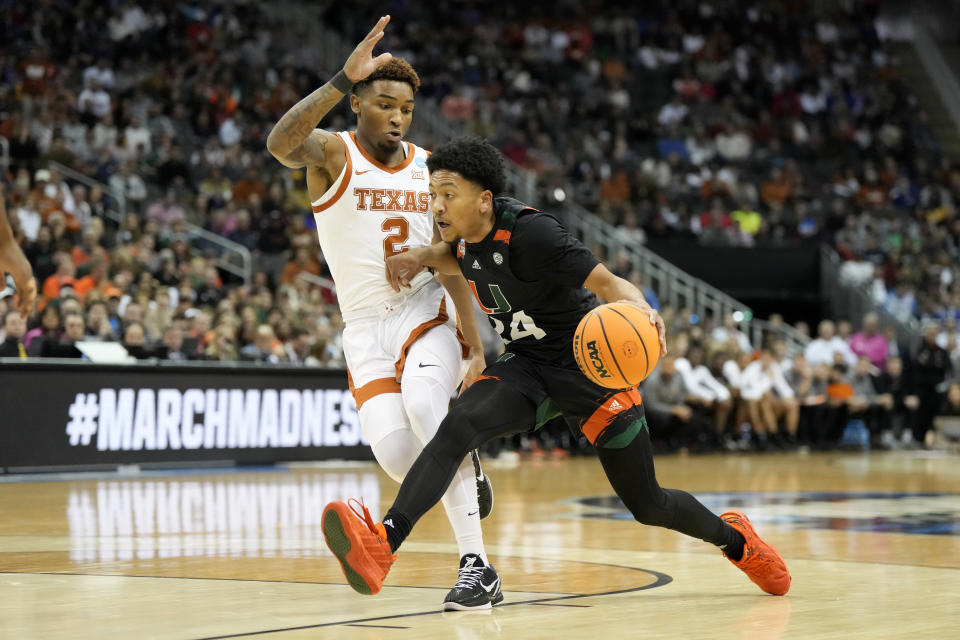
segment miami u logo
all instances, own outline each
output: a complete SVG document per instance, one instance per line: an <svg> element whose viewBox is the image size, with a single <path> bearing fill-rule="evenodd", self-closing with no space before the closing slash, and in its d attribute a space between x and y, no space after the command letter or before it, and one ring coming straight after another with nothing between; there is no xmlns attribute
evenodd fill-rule
<svg viewBox="0 0 960 640"><path fill-rule="evenodd" d="M468 281L475 298L483 312L487 314L498 314L508 312L513 308L502 292L501 288L496 284L489 284L488 287L496 305L493 309L486 307L480 298L475 282L469 279Z"/></svg>

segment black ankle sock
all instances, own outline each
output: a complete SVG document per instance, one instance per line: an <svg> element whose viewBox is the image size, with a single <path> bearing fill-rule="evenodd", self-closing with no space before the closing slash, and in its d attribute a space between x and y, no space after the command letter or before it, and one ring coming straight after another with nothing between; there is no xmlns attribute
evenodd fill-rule
<svg viewBox="0 0 960 640"><path fill-rule="evenodd" d="M396 510L392 508L386 514L382 522L386 531L389 544L392 552L396 552L401 544L409 534L412 528L408 518Z"/></svg>
<svg viewBox="0 0 960 640"><path fill-rule="evenodd" d="M723 530L721 533L721 541L718 545L725 553L730 558L738 562L742 559L745 540L741 533L727 523L723 521Z"/></svg>

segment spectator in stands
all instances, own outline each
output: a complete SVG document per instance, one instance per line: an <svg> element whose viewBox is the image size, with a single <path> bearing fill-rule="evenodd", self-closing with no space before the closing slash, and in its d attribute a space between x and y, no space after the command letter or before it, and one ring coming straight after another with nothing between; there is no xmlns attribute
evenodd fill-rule
<svg viewBox="0 0 960 640"><path fill-rule="evenodd" d="M167 189L163 198L148 207L146 214L148 220L155 221L162 231L169 231L175 223L184 221L186 217L184 210L176 201L176 195L173 189Z"/></svg>
<svg viewBox="0 0 960 640"><path fill-rule="evenodd" d="M841 432L850 419L863 419L869 407L869 402L865 397L857 396L856 392L851 384L846 365L837 363L830 368L829 383L827 387L828 402L833 409L832 416L833 420L827 429L828 439L833 442L837 442Z"/></svg>
<svg viewBox="0 0 960 640"><path fill-rule="evenodd" d="M724 319L722 326L714 329L712 335L712 339L716 342L723 344L733 342L740 351L748 353L752 352L753 348L747 335L737 329L737 324L732 315L727 315Z"/></svg>
<svg viewBox="0 0 960 640"><path fill-rule="evenodd" d="M27 358L27 352L22 340L25 333L25 324L18 310L14 309L10 309L5 312L2 317L2 323L4 334L4 338L2 343L0 343L0 358L7 357L25 359Z"/></svg>
<svg viewBox="0 0 960 640"><path fill-rule="evenodd" d="M215 266L208 266L203 269L203 282L196 288L196 302L202 306L216 307L224 297L222 280Z"/></svg>
<svg viewBox="0 0 960 640"><path fill-rule="evenodd" d="M88 127L92 127L99 121L107 116L112 110L110 94L100 86L100 78L91 76L86 87L79 95L77 105L80 120Z"/></svg>
<svg viewBox="0 0 960 640"><path fill-rule="evenodd" d="M85 331L87 338L98 338L104 340L112 340L116 337L109 320L107 303L100 299L95 299L87 303L86 308L86 326Z"/></svg>
<svg viewBox="0 0 960 640"><path fill-rule="evenodd" d="M784 377L794 392L799 408L798 441L804 443L819 443L823 440L818 426L825 421L824 413L826 406L826 382L828 369L823 364L821 374L817 376L814 368L809 365L804 355L801 353L794 356L788 368L784 369Z"/></svg>
<svg viewBox="0 0 960 640"><path fill-rule="evenodd" d="M894 399L892 394L878 392L876 379L872 372L873 367L868 356L860 356L849 380L854 393L854 397L860 400L866 405L865 414L865 422L872 435L877 439L882 438L882 433L891 421Z"/></svg>
<svg viewBox="0 0 960 640"><path fill-rule="evenodd" d="M271 282L278 282L286 264L287 258L287 252L291 245L290 239L286 232L286 226L282 214L277 210L272 210L266 217L265 224L261 229L258 248L260 252L261 270L268 274Z"/></svg>
<svg viewBox="0 0 960 640"><path fill-rule="evenodd" d="M912 287L905 281L901 281L896 284L895 288L888 292L883 309L902 322L906 321L912 317L917 312L917 302Z"/></svg>
<svg viewBox="0 0 960 640"><path fill-rule="evenodd" d="M286 357L283 343L277 340L273 327L268 324L261 324L257 328L255 337L253 343L245 346L241 351L241 356L246 360L261 362L277 363Z"/></svg>
<svg viewBox="0 0 960 640"><path fill-rule="evenodd" d="M831 366L838 363L848 366L854 365L856 361L856 356L851 350L848 344L841 338L835 335L835 323L830 320L822 320L818 326L818 338L810 342L805 348L804 354L808 363L814 367L820 364L826 364Z"/></svg>
<svg viewBox="0 0 960 640"><path fill-rule="evenodd" d="M148 195L148 189L143 179L134 169L133 161L127 161L119 164L117 172L110 176L109 181L110 188L124 195L127 203L134 211L142 212L144 203Z"/></svg>
<svg viewBox="0 0 960 640"><path fill-rule="evenodd" d="M889 347L886 339L879 331L879 316L874 312L866 313L863 318L861 331L853 335L849 342L850 349L857 356L867 356L871 364L878 369L882 369L889 353Z"/></svg>
<svg viewBox="0 0 960 640"><path fill-rule="evenodd" d="M245 247L249 250L253 250L257 247L258 239L256 232L252 229L251 214L247 209L239 209L237 213L235 229L229 235L229 239Z"/></svg>
<svg viewBox="0 0 960 640"><path fill-rule="evenodd" d="M760 352L760 358L745 366L740 375L739 385L741 398L748 403L748 413L751 425L755 428L758 440L757 445L762 450L766 448L768 439L773 438L773 444L780 445L783 441L780 436L779 420L783 418L785 431L784 437L786 446L796 446L799 420L799 404L793 390L786 380L770 348L764 347Z"/></svg>
<svg viewBox="0 0 960 640"><path fill-rule="evenodd" d="M100 252L94 251L97 257L93 258L90 262L89 274L75 282L74 287L76 294L81 301L84 300L89 293L94 291L102 294L111 284L107 278L108 274L108 268L107 259L102 256L102 249Z"/></svg>
<svg viewBox="0 0 960 640"><path fill-rule="evenodd" d="M59 252L53 256L53 261L56 266L56 272L47 278L43 283L41 292L45 302L56 299L60 296L60 288L66 284L73 284L76 273L76 268L69 254L65 252Z"/></svg>
<svg viewBox="0 0 960 640"><path fill-rule="evenodd" d="M923 341L913 362L913 373L919 400L919 407L913 436L917 442L925 442L926 433L933 428L933 419L942 404L947 376L953 371L948 352L935 342L939 331L937 324L929 324L924 328Z"/></svg>
<svg viewBox="0 0 960 640"><path fill-rule="evenodd" d="M211 332L212 338L204 352L204 358L211 360L234 361L238 359L239 354L236 342L235 330L232 326L221 325Z"/></svg>
<svg viewBox="0 0 960 640"><path fill-rule="evenodd" d="M310 353L313 342L309 332L302 328L297 327L292 330L289 337L284 346L284 350L286 355L286 359L290 364L303 366Z"/></svg>
<svg viewBox="0 0 960 640"><path fill-rule="evenodd" d="M163 333L162 348L159 354L163 359L174 361L184 361L189 359L187 354L183 351L183 333L179 326L172 324L167 327Z"/></svg>
<svg viewBox="0 0 960 640"><path fill-rule="evenodd" d="M309 247L298 247L295 251L293 260L287 263L283 271L281 279L281 284L292 284L300 273L307 273L317 276L321 276L321 269L319 264Z"/></svg>
<svg viewBox="0 0 960 640"><path fill-rule="evenodd" d="M881 426L881 443L888 448L893 448L898 441L905 446L911 446L914 442L914 428L920 403L911 379L905 374L902 361L899 357L893 356L886 360L883 371L875 380L875 386L878 393L890 396L893 401L889 422Z"/></svg>
<svg viewBox="0 0 960 640"><path fill-rule="evenodd" d="M37 243L43 220L37 208L36 197L32 194L28 194L23 202L17 208L13 209L13 214L17 219L26 239L30 243ZM30 263L37 267L32 259Z"/></svg>
<svg viewBox="0 0 960 640"><path fill-rule="evenodd" d="M682 378L675 368L675 357L669 354L662 358L657 368L643 383L642 390L651 430L651 436L667 442L670 448L674 449L697 438L700 434L709 433L705 420L686 402L688 393Z"/></svg>
<svg viewBox="0 0 960 640"><path fill-rule="evenodd" d="M955 417L960 416L960 382L952 382L948 387L943 403L937 415L944 416L951 416Z"/></svg>
<svg viewBox="0 0 960 640"><path fill-rule="evenodd" d="M58 302L46 305L41 313L39 325L29 331L24 335L23 342L28 349L28 353L33 356L39 355L43 342L52 339L59 342L61 330L61 316Z"/></svg>
<svg viewBox="0 0 960 640"><path fill-rule="evenodd" d="M792 188L782 168L778 167L774 167L771 171L770 177L768 181L764 183L761 192L761 198L764 204L770 207L776 205L780 206L784 205L791 196Z"/></svg>
<svg viewBox="0 0 960 640"><path fill-rule="evenodd" d="M124 332L122 343L128 353L138 359L144 359L156 356L153 350L147 347L146 334L144 326L138 322L134 322L127 325Z"/></svg>
<svg viewBox="0 0 960 640"><path fill-rule="evenodd" d="M78 311L70 311L64 313L63 319L64 329L63 337L59 339L53 338L44 338L38 356L46 358L82 358L83 355L74 343L84 340L85 322L82 314Z"/></svg>
<svg viewBox="0 0 960 640"><path fill-rule="evenodd" d="M674 366L683 381L687 394L685 401L688 405L700 408L702 412L711 417L714 429L712 433L716 447L733 440L726 432L727 424L733 407L732 397L728 389L716 379L704 363L704 350L698 343L690 347L688 335L682 332L674 338L673 345L670 350L675 356Z"/></svg>
<svg viewBox="0 0 960 640"><path fill-rule="evenodd" d="M249 204L253 196L262 201L266 195L266 189L264 184L257 174L257 170L253 167L248 167L244 172L242 179L236 182L233 186L232 195L235 202L242 206Z"/></svg>

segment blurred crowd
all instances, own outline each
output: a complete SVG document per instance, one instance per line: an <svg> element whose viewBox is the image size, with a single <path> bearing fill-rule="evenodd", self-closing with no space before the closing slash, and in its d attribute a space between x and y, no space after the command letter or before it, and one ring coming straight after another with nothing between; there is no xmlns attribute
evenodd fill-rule
<svg viewBox="0 0 960 640"><path fill-rule="evenodd" d="M704 450L827 448L842 446L897 448L933 445L934 418L940 415L960 415L960 384L954 377L960 370L960 347L955 323L946 329L929 326L918 349L899 341L892 328L882 332L877 314L870 312L862 319L858 332L849 321L821 320L815 338L792 354L784 341L769 335L761 349L755 351L731 318L711 331L695 326L674 328L669 353L641 387L654 438L661 438L669 448L682 447Z"/></svg>
<svg viewBox="0 0 960 640"><path fill-rule="evenodd" d="M342 322L314 230L303 175L283 169L266 154L264 143L269 127L318 80L294 76L292 67L283 62L282 31L268 22L256 3L119 2L106 4L82 1L50 3L41 10L22 3L5 3L0 20L0 133L9 143L6 203L13 228L32 264L43 294L35 316L29 320L21 347L26 356L80 357L74 343L82 338L121 341L135 356L193 360L242 360L344 366L339 344ZM253 274L247 283L220 267L224 248L195 234L196 227L227 239L253 253ZM69 170L95 179L91 188ZM124 209L111 193L122 194Z"/></svg>
<svg viewBox="0 0 960 640"><path fill-rule="evenodd" d="M960 217L960 167L943 156L926 113L902 78L898 48L879 29L879 1L819 2L815 0L654 1L621 6L598 0L575 2L535 1L489 10L488 3L395 4L384 47L411 60L426 82L423 92L449 120L494 140L513 161L538 175L542 202L572 199L616 225L633 241L684 239L709 245L832 243L846 260L873 265L868 277L893 312L935 317L960 314ZM354 40L362 35L383 8L378 2L330 5L325 21Z"/></svg>
<svg viewBox="0 0 960 640"><path fill-rule="evenodd" d="M798 0L658 1L630 7L601 2L534 2L515 5L395 2L384 48L411 61L426 81L417 100L435 107L456 126L491 138L511 160L536 174L545 208L573 199L617 226L624 241L641 244L653 238L742 246L770 243L831 242L846 261L843 278L866 287L894 316L935 318L939 344L954 358L960 291L958 273L960 171L942 155L925 113L902 79L896 47L877 32L877 1L822 2ZM6 197L10 219L43 289L39 309L22 327L0 302L7 355L78 357L74 343L84 337L121 341L136 357L253 361L342 366L340 314L315 234L303 172L285 170L265 152L265 135L285 110L328 78L299 62L302 48L260 3L96 2L64 0L39 7L7 1L0 13L0 134L9 144ZM802 400L836 377L859 375L860 362L806 362L808 377L771 346L751 372L773 357L796 398L792 406L780 382L756 400L737 386L755 356L746 344L736 352L711 341L712 328L677 327L677 359L664 362L663 372L705 369L731 397L705 408L695 403L686 422L712 424L716 442L741 441L740 425L750 424L755 446L768 433L802 434L815 405ZM355 42L383 11L382 3L362 1L322 8L324 26ZM876 432L924 434L924 419L886 421L875 409L827 398L821 408L833 415L847 411ZM249 283L222 268L223 247L197 236L198 227L249 249L255 262ZM870 362L869 376L885 375L896 359L916 361L920 354L902 354ZM323 123L334 130L352 127L352 116L342 102ZM798 439L836 441L838 427ZM78 181L69 169L97 181Z"/></svg>
<svg viewBox="0 0 960 640"><path fill-rule="evenodd" d="M867 313L856 332L850 321L821 320L816 335L803 347L790 348L774 329L783 318L774 317L759 349L755 348L741 326L728 316L721 325L691 320L689 310L660 309L667 325L668 353L640 387L654 449L660 452L778 451L882 448L887 449L934 447L937 416L960 417L960 337L955 323L944 329L929 325L918 348L901 342L892 329L881 330L877 313ZM574 439L560 420L536 434L517 437L507 445L533 457L590 451L585 442ZM806 333L808 327L800 322L796 328Z"/></svg>

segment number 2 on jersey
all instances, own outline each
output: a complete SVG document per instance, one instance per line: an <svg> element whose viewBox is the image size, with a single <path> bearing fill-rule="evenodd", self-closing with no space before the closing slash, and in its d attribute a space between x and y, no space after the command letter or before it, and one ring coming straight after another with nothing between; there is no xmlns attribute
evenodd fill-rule
<svg viewBox="0 0 960 640"><path fill-rule="evenodd" d="M409 234L409 228L408 221L402 217L392 217L384 220L381 226L382 230L389 233L383 242L384 255L385 259L408 250L403 244L408 240Z"/></svg>

